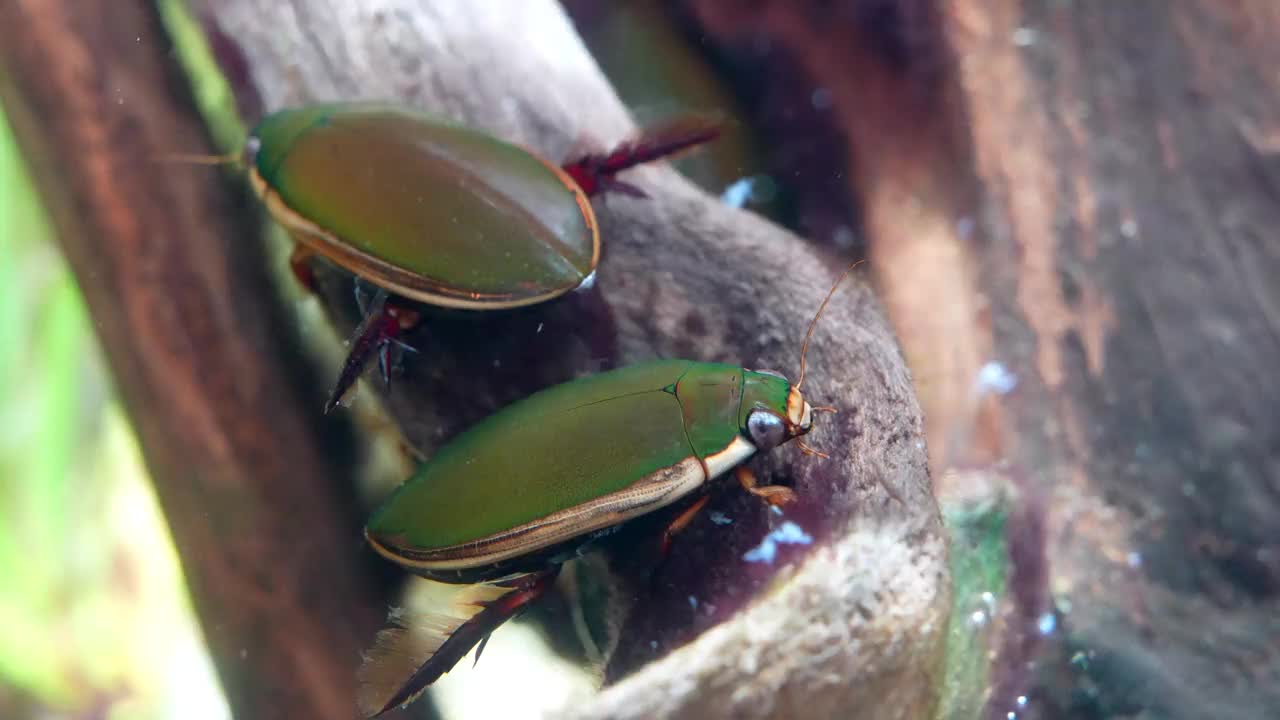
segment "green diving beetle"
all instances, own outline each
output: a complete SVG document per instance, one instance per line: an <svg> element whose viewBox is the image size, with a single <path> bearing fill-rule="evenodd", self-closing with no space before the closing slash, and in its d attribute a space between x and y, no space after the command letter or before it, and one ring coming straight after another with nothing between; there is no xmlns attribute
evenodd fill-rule
<svg viewBox="0 0 1280 720"><path fill-rule="evenodd" d="M759 486L743 461L795 439L806 452L820 454L797 439L811 431L815 410L803 397L804 357L817 320L839 284L839 279L814 317L801 349L800 377L794 384L778 373L689 360L659 360L605 372L542 390L497 412L445 445L385 501L365 526L366 540L378 554L432 583L432 592L446 597L413 623L394 615L391 627L381 631L361 670L360 706L365 715L375 716L411 702L501 624L546 592L563 564L601 537L632 519L701 495L672 521L662 538L663 549L709 500L709 482L733 469L743 488L777 506L794 499L794 491L782 486ZM427 630L426 640L410 636L409 625Z"/></svg>
<svg viewBox="0 0 1280 720"><path fill-rule="evenodd" d="M238 161L247 169L250 184L275 221L285 228L296 242L290 265L303 286L313 288L309 258L318 254L380 289L360 326L325 409L331 411L376 355L386 381L391 350L407 346L399 339L422 319L414 303L474 310L512 309L551 300L591 282L600 257L599 229L590 198L605 191L645 198L643 190L615 177L626 169L681 153L717 137L720 125L716 119L692 117L655 127L606 154L584 154L561 165L484 132L404 108L372 103L331 103L286 109L265 116L250 133Z"/></svg>

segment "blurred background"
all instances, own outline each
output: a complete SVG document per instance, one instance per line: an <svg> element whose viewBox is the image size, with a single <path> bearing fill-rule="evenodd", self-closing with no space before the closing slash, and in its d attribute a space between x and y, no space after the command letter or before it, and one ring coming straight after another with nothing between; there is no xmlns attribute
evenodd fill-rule
<svg viewBox="0 0 1280 720"><path fill-rule="evenodd" d="M0 718L78 717L87 718L229 718L188 601L179 564L125 411L120 405L77 285L60 253L42 205L31 184L8 123L0 118L0 313L0 428L0 627Z"/></svg>

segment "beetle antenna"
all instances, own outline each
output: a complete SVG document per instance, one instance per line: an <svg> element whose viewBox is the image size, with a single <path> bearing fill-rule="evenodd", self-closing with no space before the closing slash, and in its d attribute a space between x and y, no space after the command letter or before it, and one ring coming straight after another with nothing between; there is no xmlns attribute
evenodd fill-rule
<svg viewBox="0 0 1280 720"><path fill-rule="evenodd" d="M177 153L167 153L154 158L155 162L164 163L205 165L209 166L230 165L239 165L241 161L241 154L238 150L221 155Z"/></svg>
<svg viewBox="0 0 1280 720"><path fill-rule="evenodd" d="M802 345L799 364L799 377L794 387L798 390L805 379L807 351L818 321L835 292L848 275L858 266L864 263L866 259L860 259L850 264L835 282L822 302L810 323Z"/></svg>
<svg viewBox="0 0 1280 720"><path fill-rule="evenodd" d="M807 455L820 457L824 459L829 459L829 455L807 445L802 441L797 439L796 442L803 454Z"/></svg>
<svg viewBox="0 0 1280 720"><path fill-rule="evenodd" d="M838 408L831 406L811 406L811 412L823 412L827 413L836 414L839 412Z"/></svg>

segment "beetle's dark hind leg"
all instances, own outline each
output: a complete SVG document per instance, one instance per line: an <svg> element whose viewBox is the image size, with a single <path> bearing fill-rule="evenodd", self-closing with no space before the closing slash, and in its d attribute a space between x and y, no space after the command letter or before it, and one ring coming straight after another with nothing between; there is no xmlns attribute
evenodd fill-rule
<svg viewBox="0 0 1280 720"><path fill-rule="evenodd" d="M614 192L640 198L648 197L647 193L635 185L616 179L617 174L630 168L665 158L669 159L715 139L720 135L722 125L718 118L690 116L645 129L635 140L620 145L607 154L588 154L565 163L562 167L589 197L606 192Z"/></svg>
<svg viewBox="0 0 1280 720"><path fill-rule="evenodd" d="M384 383L389 386L392 361L391 350L402 348L417 352L401 340L399 336L419 323L420 314L383 290L377 290L369 301L365 301L361 288L357 285L356 298L366 316L352 337L351 348L340 372L338 380L323 409L327 413L334 409L360 376L370 361L377 356Z"/></svg>
<svg viewBox="0 0 1280 720"><path fill-rule="evenodd" d="M389 390L392 372L402 372L403 352L418 353L417 349L395 336L387 336L378 343L378 367L384 387ZM373 293L367 293L364 287L366 283L356 276L354 284L356 301L362 315L366 317L370 315L370 301L378 299L379 290L375 289ZM385 312L399 313L408 309L399 307L394 297L384 292L385 299L381 305ZM401 327L401 332L408 330L410 326ZM391 311L384 310L389 304Z"/></svg>
<svg viewBox="0 0 1280 720"><path fill-rule="evenodd" d="M475 646L486 639L494 630L545 594L552 585L560 569L559 564L550 568L493 584L503 587L511 587L513 591L494 600L478 604L482 609L450 634L434 653L400 687L374 716L380 715L402 705L417 696L421 691L447 672Z"/></svg>
<svg viewBox="0 0 1280 720"><path fill-rule="evenodd" d="M796 492L790 488L778 485L770 485L760 486L754 473L745 466L738 466L735 470L735 476L745 491L763 499L771 505L778 507L791 503L796 499Z"/></svg>

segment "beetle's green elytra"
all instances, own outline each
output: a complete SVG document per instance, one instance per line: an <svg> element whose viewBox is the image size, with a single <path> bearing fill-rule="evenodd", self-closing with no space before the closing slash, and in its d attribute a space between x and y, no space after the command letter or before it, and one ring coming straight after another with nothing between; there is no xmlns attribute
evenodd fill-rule
<svg viewBox="0 0 1280 720"><path fill-rule="evenodd" d="M391 496L366 525L370 543L385 557L429 576L486 565L535 552L672 504L762 449L769 449L810 429L809 407L783 377L733 366L668 359L620 369L543 390L498 412L449 443Z"/></svg>
<svg viewBox="0 0 1280 720"><path fill-rule="evenodd" d="M810 431L813 411L796 386L777 373L685 360L662 360L614 370L546 389L501 410L448 443L386 501L366 525L365 536L377 553L423 577L439 599L418 622L427 632L424 643L411 640L405 620L393 615L361 670L360 706L371 717L411 702L497 627L547 591L564 561L599 533L687 498L758 451L768 450ZM791 491L775 486L755 488L753 479L743 487L773 502ZM706 503L704 497L681 518Z"/></svg>
<svg viewBox="0 0 1280 720"><path fill-rule="evenodd" d="M370 104L325 104L285 110L269 115L252 131L247 147L250 181L274 217L303 245L396 294L431 304L474 309L516 307L545 301L578 287L594 271L600 255L596 218L586 195L565 171L532 153L480 131L396 107Z"/></svg>
<svg viewBox="0 0 1280 720"><path fill-rule="evenodd" d="M250 184L275 221L286 229L297 243L289 264L303 287L316 290L309 258L320 255L388 294L376 304L380 309L362 323L324 410L333 410L375 356L387 382L393 348L412 349L400 338L423 318L410 301L460 309L500 311L548 301L591 283L600 258L599 230L590 197L608 192L645 198L646 191L616 176L633 167L681 154L720 136L719 119L690 117L656 126L607 153L587 153L558 166L533 152L480 131L424 113L387 104L352 102L309 105L277 111L263 118L251 132L240 156L170 156L172 160L205 164L237 163L246 169Z"/></svg>

